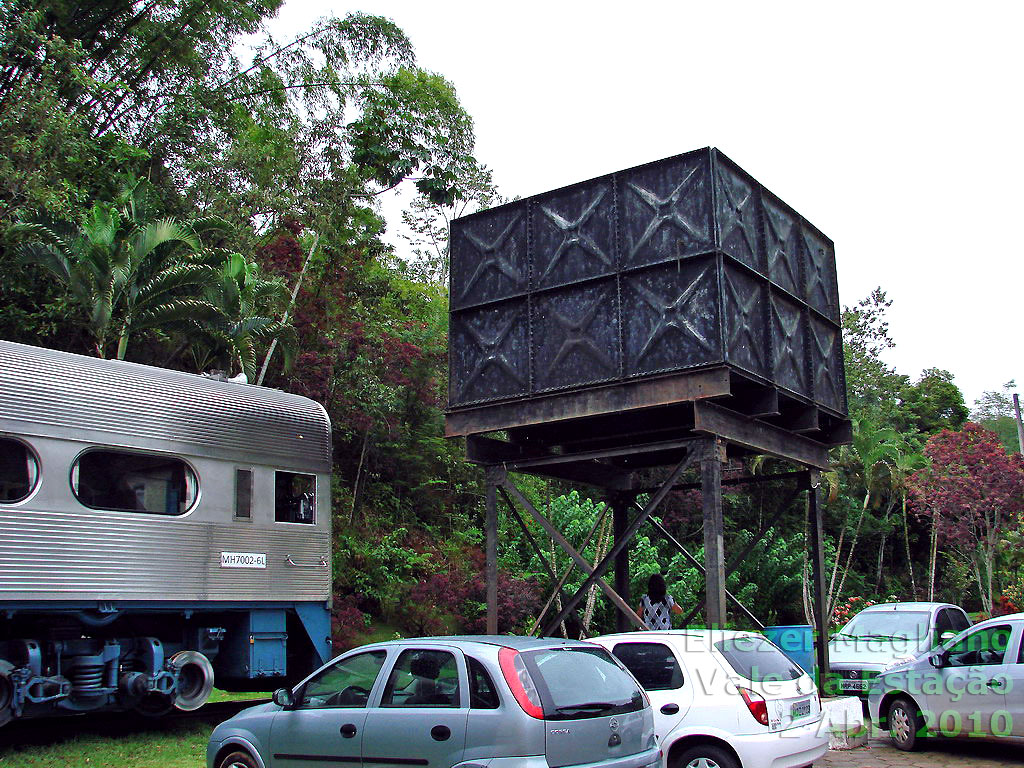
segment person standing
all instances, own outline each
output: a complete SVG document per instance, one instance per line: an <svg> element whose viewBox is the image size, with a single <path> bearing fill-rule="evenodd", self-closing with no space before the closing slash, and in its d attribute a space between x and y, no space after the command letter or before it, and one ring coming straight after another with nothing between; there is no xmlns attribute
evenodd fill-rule
<svg viewBox="0 0 1024 768"><path fill-rule="evenodd" d="M647 592L643 597L637 611L648 630L670 630L672 626L672 614L682 614L682 609L668 593L665 581L660 572L649 576Z"/></svg>

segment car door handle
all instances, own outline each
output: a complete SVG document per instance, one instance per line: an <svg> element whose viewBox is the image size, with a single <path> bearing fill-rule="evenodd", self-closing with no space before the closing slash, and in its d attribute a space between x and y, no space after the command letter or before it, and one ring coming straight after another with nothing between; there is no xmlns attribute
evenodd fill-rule
<svg viewBox="0 0 1024 768"><path fill-rule="evenodd" d="M430 733L433 740L438 741L444 741L450 738L451 734L451 730L447 726L441 725L436 725L431 729Z"/></svg>
<svg viewBox="0 0 1024 768"><path fill-rule="evenodd" d="M673 715L678 713L680 709L678 705L674 703L669 703L664 705L660 709L660 713L667 715Z"/></svg>
<svg viewBox="0 0 1024 768"><path fill-rule="evenodd" d="M341 735L345 738L351 738L355 736L357 732L357 728L354 724L350 723L346 723L340 727L340 731Z"/></svg>
<svg viewBox="0 0 1024 768"><path fill-rule="evenodd" d="M993 679L991 679L987 682L987 686L991 688L997 688L1002 687L1004 681Z"/></svg>

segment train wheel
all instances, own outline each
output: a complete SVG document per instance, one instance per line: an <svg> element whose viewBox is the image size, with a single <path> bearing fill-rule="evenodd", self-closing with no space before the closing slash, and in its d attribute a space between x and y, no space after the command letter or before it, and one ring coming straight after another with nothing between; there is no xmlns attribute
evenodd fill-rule
<svg viewBox="0 0 1024 768"><path fill-rule="evenodd" d="M197 709L207 702L212 692L214 684L214 671L208 658L202 653L192 650L186 650L176 653L171 657L170 661L178 670L177 692L174 698L174 706L180 710L189 711Z"/></svg>
<svg viewBox="0 0 1024 768"><path fill-rule="evenodd" d="M258 768L258 764L249 753L242 751L236 751L226 755L217 763L216 768Z"/></svg>

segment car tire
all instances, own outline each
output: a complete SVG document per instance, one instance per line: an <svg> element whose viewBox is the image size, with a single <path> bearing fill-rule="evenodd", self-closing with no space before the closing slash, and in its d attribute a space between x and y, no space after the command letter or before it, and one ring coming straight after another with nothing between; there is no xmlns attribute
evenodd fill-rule
<svg viewBox="0 0 1024 768"><path fill-rule="evenodd" d="M254 758L246 751L239 750L227 754L220 760L216 763L216 768L258 768L258 764Z"/></svg>
<svg viewBox="0 0 1024 768"><path fill-rule="evenodd" d="M712 744L703 744L691 747L682 752L679 757L672 762L671 768L741 768L739 762L727 750Z"/></svg>
<svg viewBox="0 0 1024 768"><path fill-rule="evenodd" d="M905 751L913 751L921 747L923 738L919 735L922 729L923 723L921 715L916 705L910 699L900 697L892 701L888 707L886 724L889 731L890 738L896 748Z"/></svg>

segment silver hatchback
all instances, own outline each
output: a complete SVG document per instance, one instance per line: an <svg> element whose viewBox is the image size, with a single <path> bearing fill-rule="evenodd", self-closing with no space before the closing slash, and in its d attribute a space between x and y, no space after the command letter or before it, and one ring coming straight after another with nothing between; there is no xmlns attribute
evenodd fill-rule
<svg viewBox="0 0 1024 768"><path fill-rule="evenodd" d="M503 636L468 636L387 641L354 649L330 662L291 690L279 689L271 702L244 710L215 728L207 748L207 768L309 768L314 765L372 768L392 768L396 766L522 768L555 768L566 766L613 768L644 768L661 762L649 700L630 674L604 649L586 642Z"/></svg>

